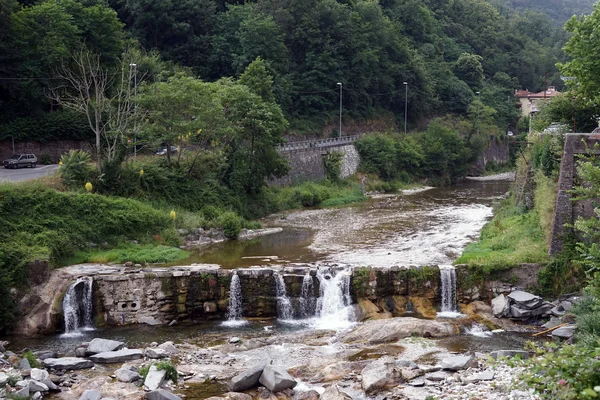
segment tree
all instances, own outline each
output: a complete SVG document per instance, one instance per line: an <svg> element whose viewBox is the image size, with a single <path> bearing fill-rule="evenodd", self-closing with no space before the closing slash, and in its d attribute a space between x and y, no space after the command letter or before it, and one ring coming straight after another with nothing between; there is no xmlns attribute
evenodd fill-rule
<svg viewBox="0 0 600 400"><path fill-rule="evenodd" d="M62 84L53 87L52 97L59 105L85 115L89 125L95 136L95 146L98 172L102 172L102 159L111 162L115 160L120 146L124 146L126 134L135 129L138 116L134 113L133 100L133 70L129 65L129 58L126 54L121 61L121 68L114 73L103 67L100 56L87 50L82 50L71 57L71 67L65 64L56 72Z"/></svg>
<svg viewBox="0 0 600 400"><path fill-rule="evenodd" d="M481 62L483 59L480 55L466 53L462 53L457 60L454 68L456 76L468 84L473 91L481 90L484 76L483 69Z"/></svg>
<svg viewBox="0 0 600 400"><path fill-rule="evenodd" d="M273 78L267 72L264 61L258 56L246 69L237 82L248 87L253 93L258 95L266 102L274 102L275 100L272 87L273 85Z"/></svg>

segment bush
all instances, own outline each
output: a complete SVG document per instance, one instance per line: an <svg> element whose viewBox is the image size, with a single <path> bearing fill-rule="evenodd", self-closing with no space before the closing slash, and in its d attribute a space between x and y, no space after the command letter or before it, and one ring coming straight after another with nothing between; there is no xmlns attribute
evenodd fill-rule
<svg viewBox="0 0 600 400"><path fill-rule="evenodd" d="M170 380L175 383L179 382L178 381L178 374L176 369L170 361L165 360L159 362L147 365L139 369L139 373L142 378L143 382L146 378L150 368L153 364L157 370L166 370L165 380Z"/></svg>
<svg viewBox="0 0 600 400"><path fill-rule="evenodd" d="M241 230L242 224L241 218L234 212L226 212L221 215L218 220L218 224L224 229L224 233L227 238L235 239L239 234Z"/></svg>
<svg viewBox="0 0 600 400"><path fill-rule="evenodd" d="M340 181L342 162L343 164L344 153L338 152L333 151L328 154L323 159L323 164L327 179L332 183L336 183Z"/></svg>
<svg viewBox="0 0 600 400"><path fill-rule="evenodd" d="M41 164L45 165L49 165L52 164L52 159L50 155L51 154L44 153L42 155L41 153L40 160Z"/></svg>
<svg viewBox="0 0 600 400"><path fill-rule="evenodd" d="M62 164L60 168L60 176L65 186L71 189L81 190L84 187L85 183L89 181L94 170L89 165L91 158L88 152L77 150L72 150L67 153L62 155L60 161Z"/></svg>
<svg viewBox="0 0 600 400"><path fill-rule="evenodd" d="M22 358L27 359L29 363L32 368L36 368L40 367L40 364L35 356L32 351L27 351L22 354Z"/></svg>

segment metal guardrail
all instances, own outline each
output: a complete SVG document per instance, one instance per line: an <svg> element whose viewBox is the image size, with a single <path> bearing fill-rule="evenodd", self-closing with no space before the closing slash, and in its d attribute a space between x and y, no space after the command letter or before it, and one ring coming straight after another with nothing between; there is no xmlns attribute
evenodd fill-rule
<svg viewBox="0 0 600 400"><path fill-rule="evenodd" d="M303 141L286 143L278 147L278 151L286 151L301 150L313 148L317 148L334 147L342 145L354 143L361 135L344 136L335 138L322 139L307 141Z"/></svg>

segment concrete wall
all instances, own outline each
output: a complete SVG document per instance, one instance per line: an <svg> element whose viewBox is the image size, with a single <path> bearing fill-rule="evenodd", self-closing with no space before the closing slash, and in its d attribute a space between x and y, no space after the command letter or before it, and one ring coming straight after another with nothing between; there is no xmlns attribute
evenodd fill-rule
<svg viewBox="0 0 600 400"><path fill-rule="evenodd" d="M42 155L46 154L50 155L52 163L58 163L61 155L72 149L79 149L89 151L91 152L91 147L88 141L62 140L63 141L43 142L15 142L15 153L32 153L36 155L40 164L42 160ZM0 141L0 161L7 159L13 154L12 142L10 140Z"/></svg>
<svg viewBox="0 0 600 400"><path fill-rule="evenodd" d="M554 254L561 251L565 240L567 236L573 233L572 229L565 226L573 223L578 217L589 218L594 216L594 207L592 200L582 201L572 201L572 196L570 192L578 178L577 173L577 154L585 154L589 151L595 154L600 154L600 149L594 148L595 145L600 145L600 134L570 133L566 135L563 154L560 169L554 219L552 229L552 236L549 253Z"/></svg>
<svg viewBox="0 0 600 400"><path fill-rule="evenodd" d="M502 141L495 137L491 137L487 148L484 152L478 159L472 169L471 173L478 175L483 173L487 164L491 161L495 162L497 164L504 164L510 161L509 141Z"/></svg>

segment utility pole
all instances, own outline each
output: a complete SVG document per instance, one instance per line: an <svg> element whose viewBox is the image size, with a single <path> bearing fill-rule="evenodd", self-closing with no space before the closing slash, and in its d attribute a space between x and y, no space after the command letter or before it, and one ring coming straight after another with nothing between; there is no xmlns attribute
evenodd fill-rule
<svg viewBox="0 0 600 400"><path fill-rule="evenodd" d="M403 83L405 87L405 103L404 122L404 133L406 136L407 130L407 107L408 101L407 97L408 93L408 82L403 82Z"/></svg>
<svg viewBox="0 0 600 400"><path fill-rule="evenodd" d="M342 84L343 83L339 82L336 84L338 85L340 89L339 104L339 136L341 139L342 133L342 93L343 95L342 88Z"/></svg>
<svg viewBox="0 0 600 400"><path fill-rule="evenodd" d="M137 65L134 63L130 63L130 67L133 67L134 73L134 96L135 100L134 107L134 112L136 111L137 105ZM134 132L134 160L136 160L137 150L137 129L135 129Z"/></svg>

